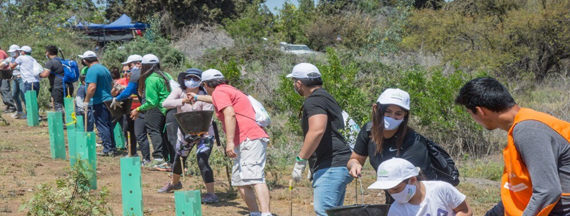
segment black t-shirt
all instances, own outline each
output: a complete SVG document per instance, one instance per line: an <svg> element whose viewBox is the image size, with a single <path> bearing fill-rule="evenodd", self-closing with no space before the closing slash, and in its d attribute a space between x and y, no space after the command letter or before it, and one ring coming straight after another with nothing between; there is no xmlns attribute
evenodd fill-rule
<svg viewBox="0 0 570 216"><path fill-rule="evenodd" d="M45 69L47 69L51 71L50 76L49 74L48 78L50 85L50 91L55 88L63 88L63 82L64 70L63 66L59 60L58 57L54 57L47 61L45 65ZM68 83L67 85L73 85Z"/></svg>
<svg viewBox="0 0 570 216"><path fill-rule="evenodd" d="M308 121L309 117L320 114L326 114L328 120L325 132L317 148L311 157L311 169L315 171L319 169L333 167L345 167L351 155L351 150L344 141L344 139L338 130L344 128L342 113L342 110L334 98L324 89L317 89L305 100L302 111L303 111L301 124L304 136L306 136L309 128Z"/></svg>
<svg viewBox="0 0 570 216"><path fill-rule="evenodd" d="M374 143L371 137L372 122L367 122L362 128L357 138L353 151L357 154L363 156L369 156L370 162L373 168L377 171L378 166L383 162L394 157L406 159L414 165L414 166L419 167L429 180L435 179L435 173L430 167L431 161L430 163L429 153L426 146L427 139L409 127L408 128L398 156L397 139L398 139L396 135L388 139L384 139L382 151L381 153L376 153L376 143Z"/></svg>

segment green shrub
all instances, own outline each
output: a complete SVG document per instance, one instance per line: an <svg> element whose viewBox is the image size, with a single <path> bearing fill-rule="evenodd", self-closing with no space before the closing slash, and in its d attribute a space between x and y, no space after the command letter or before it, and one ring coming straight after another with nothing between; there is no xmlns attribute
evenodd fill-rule
<svg viewBox="0 0 570 216"><path fill-rule="evenodd" d="M65 178L56 180L55 188L52 184L46 183L42 184L37 187L37 191L31 199L25 204L20 207L20 211L28 210L28 215L68 215L72 216L79 215L111 215L112 211L107 205L109 192L105 187L100 191L90 191L90 177L93 173L87 165L86 167L84 160L78 160L73 169L67 170Z"/></svg>
<svg viewBox="0 0 570 216"><path fill-rule="evenodd" d="M168 69L177 69L184 65L186 61L185 57L182 53L171 46L169 41L160 37L156 37L153 41L143 38L139 38L127 43L116 43L108 44L101 60L108 68L117 67L121 67L121 62L125 61L129 55L136 54L144 55L147 54L155 54L160 60L161 67L166 71L173 72Z"/></svg>

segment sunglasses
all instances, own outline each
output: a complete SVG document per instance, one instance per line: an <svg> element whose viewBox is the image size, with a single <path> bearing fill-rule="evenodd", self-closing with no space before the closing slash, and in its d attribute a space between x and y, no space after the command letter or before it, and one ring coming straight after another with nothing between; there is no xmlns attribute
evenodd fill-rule
<svg viewBox="0 0 570 216"><path fill-rule="evenodd" d="M121 71L124 73L130 73L132 71L128 70L124 71L126 70Z"/></svg>
<svg viewBox="0 0 570 216"><path fill-rule="evenodd" d="M193 76L188 76L190 77L185 77L186 80L201 81L201 79L197 77Z"/></svg>

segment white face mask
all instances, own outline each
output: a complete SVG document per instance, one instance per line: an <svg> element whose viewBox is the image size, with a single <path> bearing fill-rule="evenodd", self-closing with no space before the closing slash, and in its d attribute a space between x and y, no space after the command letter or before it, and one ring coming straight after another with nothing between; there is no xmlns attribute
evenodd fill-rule
<svg viewBox="0 0 570 216"><path fill-rule="evenodd" d="M402 123L404 119L396 120L392 118L384 116L384 125L386 130L394 130L398 128L401 123Z"/></svg>
<svg viewBox="0 0 570 216"><path fill-rule="evenodd" d="M409 202L410 199L415 195L416 191L416 185L413 185L407 184L404 190L398 193L390 194L394 199L396 202L404 204Z"/></svg>
<svg viewBox="0 0 570 216"><path fill-rule="evenodd" d="M13 52L8 53L10 54L10 57L14 57L17 55L15 54L17 53Z"/></svg>
<svg viewBox="0 0 570 216"><path fill-rule="evenodd" d="M294 90L298 95L303 96L299 91L299 89L298 91L295 85L296 80L295 82L294 80L293 84Z"/></svg>
<svg viewBox="0 0 570 216"><path fill-rule="evenodd" d="M185 80L184 83L187 88L198 88L200 85L200 81L189 80Z"/></svg>

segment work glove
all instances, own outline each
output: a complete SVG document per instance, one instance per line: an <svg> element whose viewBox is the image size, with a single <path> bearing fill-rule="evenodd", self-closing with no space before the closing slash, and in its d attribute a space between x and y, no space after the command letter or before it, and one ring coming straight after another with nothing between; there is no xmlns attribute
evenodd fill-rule
<svg viewBox="0 0 570 216"><path fill-rule="evenodd" d="M89 103L90 102L81 102L76 105L82 110L87 110Z"/></svg>
<svg viewBox="0 0 570 216"><path fill-rule="evenodd" d="M119 101L117 101L115 97L114 99L113 97L112 102L110 105L110 109L111 108L115 110L118 108L116 107L118 107L122 109L122 106L123 102Z"/></svg>
<svg viewBox="0 0 570 216"><path fill-rule="evenodd" d="M124 90L126 87L120 84L116 83L114 86L115 89L120 92Z"/></svg>
<svg viewBox="0 0 570 216"><path fill-rule="evenodd" d="M292 178L295 182L299 182L301 180L302 176L303 173L307 165L307 160L300 159L297 157L294 168L292 174Z"/></svg>

